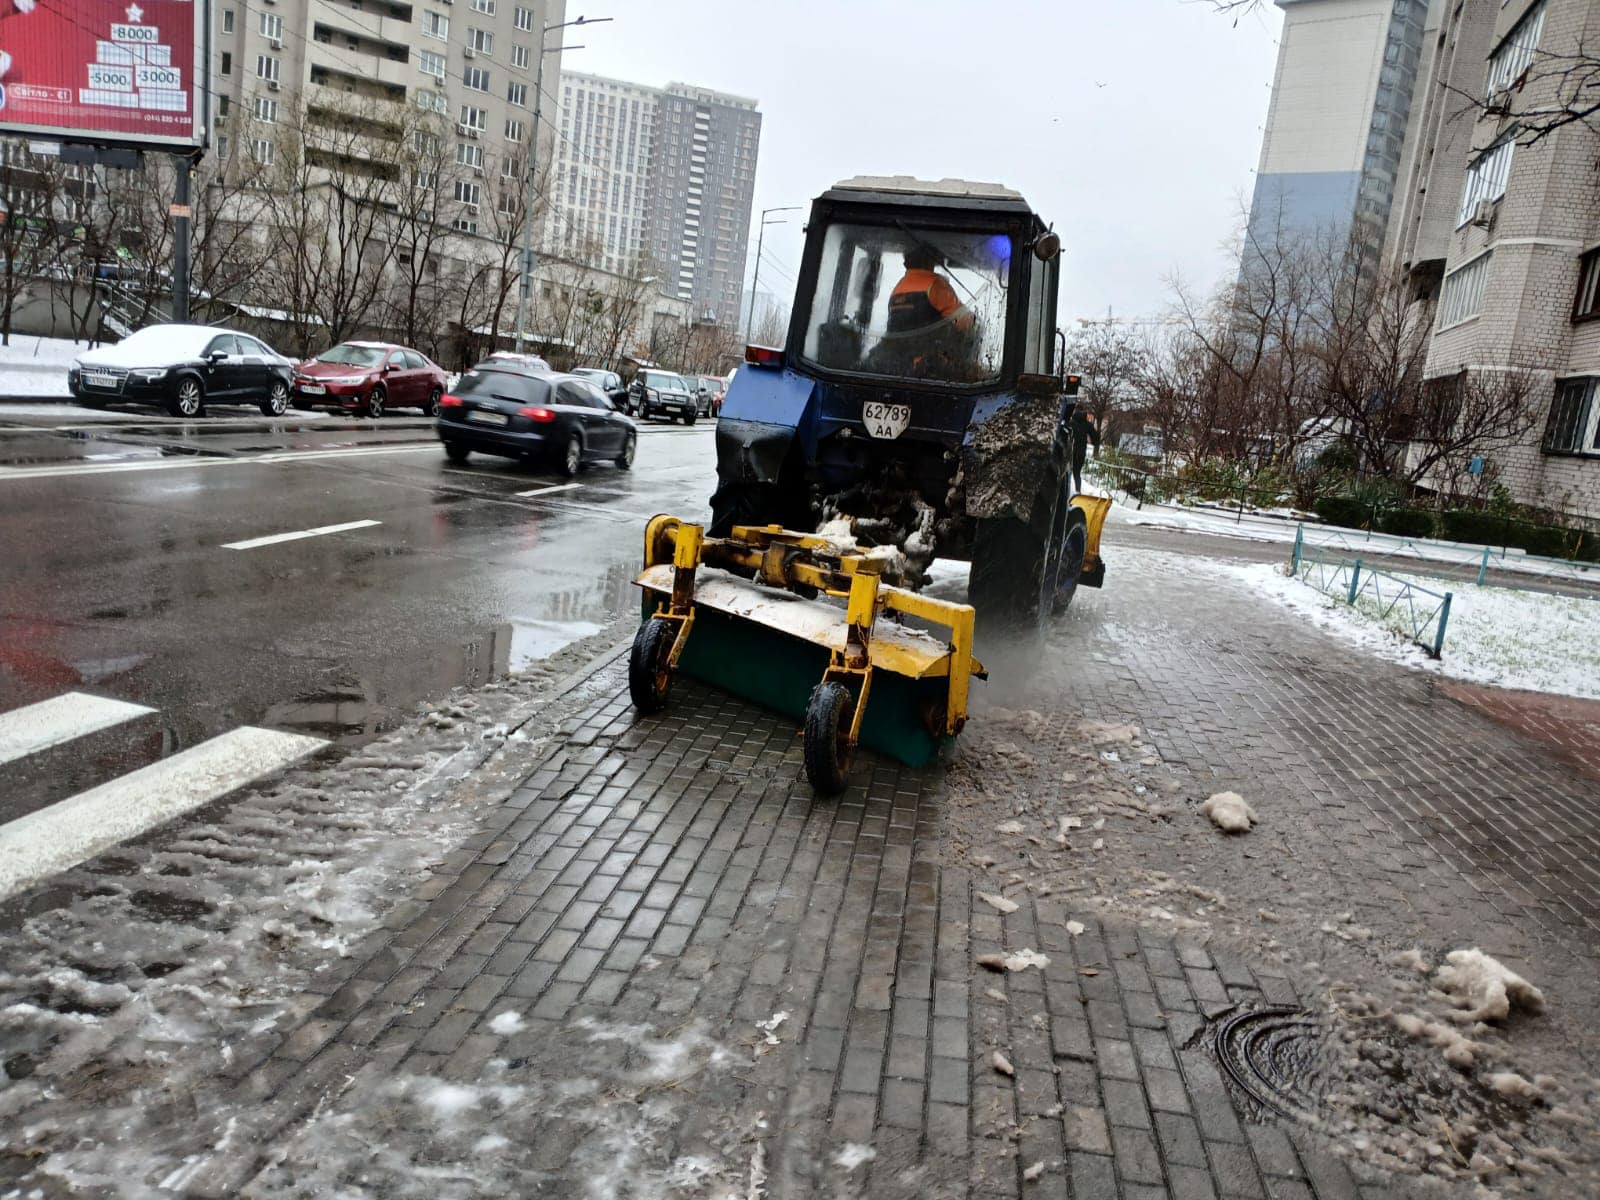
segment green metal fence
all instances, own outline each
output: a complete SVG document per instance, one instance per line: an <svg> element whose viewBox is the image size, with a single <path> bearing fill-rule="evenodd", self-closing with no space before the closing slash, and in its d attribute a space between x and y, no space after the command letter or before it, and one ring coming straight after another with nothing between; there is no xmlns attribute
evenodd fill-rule
<svg viewBox="0 0 1600 1200"><path fill-rule="evenodd" d="M1453 596L1451 592L1436 592L1363 563L1360 558L1348 559L1328 554L1326 547L1307 544L1301 530L1293 546L1292 571L1295 576L1321 592L1342 601L1385 626L1405 634L1434 658L1441 658Z"/></svg>

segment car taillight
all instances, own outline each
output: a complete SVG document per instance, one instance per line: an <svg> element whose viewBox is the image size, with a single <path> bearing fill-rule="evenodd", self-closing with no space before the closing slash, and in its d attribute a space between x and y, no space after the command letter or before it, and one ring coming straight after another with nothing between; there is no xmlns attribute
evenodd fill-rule
<svg viewBox="0 0 1600 1200"><path fill-rule="evenodd" d="M439 403L440 407L457 407L462 406L464 402L460 397L448 394L441 397Z"/></svg>
<svg viewBox="0 0 1600 1200"><path fill-rule="evenodd" d="M519 415L526 417L536 422L543 423L553 422L556 418L556 414L549 409L541 407L524 407L519 410Z"/></svg>

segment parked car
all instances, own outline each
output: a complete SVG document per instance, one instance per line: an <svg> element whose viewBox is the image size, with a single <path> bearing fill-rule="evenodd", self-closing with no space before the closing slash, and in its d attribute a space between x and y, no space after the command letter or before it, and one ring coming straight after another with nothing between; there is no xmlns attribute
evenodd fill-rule
<svg viewBox="0 0 1600 1200"><path fill-rule="evenodd" d="M288 411L294 364L257 339L244 333L203 325L163 324L140 329L113 346L99 348L79 356L68 371L69 392L87 407L102 407L111 401L161 404L172 416L202 417L209 403L254 404L266 415L278 416Z"/></svg>
<svg viewBox="0 0 1600 1200"><path fill-rule="evenodd" d="M701 402L700 416L711 417L719 413L726 390L726 381L721 377L713 375L697 375L687 377L698 389Z"/></svg>
<svg viewBox="0 0 1600 1200"><path fill-rule="evenodd" d="M617 408L626 411L628 407L628 389L617 372L591 367L577 367L572 370L571 374L587 379L603 391Z"/></svg>
<svg viewBox="0 0 1600 1200"><path fill-rule="evenodd" d="M431 417L437 415L439 401L447 389L447 376L443 369L418 351L392 344L354 341L339 344L295 367L292 402L297 409L326 408L358 411L377 419L389 408L418 408Z"/></svg>
<svg viewBox="0 0 1600 1200"><path fill-rule="evenodd" d="M629 406L631 411L644 420L660 414L693 425L699 413L695 386L683 377L675 373L654 369L642 369L637 374L629 388Z"/></svg>
<svg viewBox="0 0 1600 1200"><path fill-rule="evenodd" d="M536 371L526 364L492 359L463 374L457 386L442 399L436 428L450 461L462 464L473 451L533 461L551 461L569 478L587 462L612 461L621 469L631 469L637 446L637 431L631 419L615 409L606 394L590 381L574 375Z"/></svg>

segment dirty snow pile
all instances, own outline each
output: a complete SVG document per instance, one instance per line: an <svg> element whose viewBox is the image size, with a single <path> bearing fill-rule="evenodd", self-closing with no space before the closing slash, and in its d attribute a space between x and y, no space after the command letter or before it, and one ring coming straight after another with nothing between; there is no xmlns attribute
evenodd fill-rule
<svg viewBox="0 0 1600 1200"><path fill-rule="evenodd" d="M1355 608L1320 592L1301 580L1286 577L1280 567L1269 564L1219 564L1220 568L1261 593L1314 620L1318 626L1351 643L1404 664L1436 671L1453 678L1503 687L1600 699L1600 599L1531 592L1416 576L1397 576L1408 583L1453 596L1441 661L1434 661L1411 642L1404 603L1383 620L1372 603L1360 597Z"/></svg>
<svg viewBox="0 0 1600 1200"><path fill-rule="evenodd" d="M1248 832L1257 817L1250 805L1238 793L1227 791L1211 795L1201 807L1201 812L1224 833L1239 833Z"/></svg>
<svg viewBox="0 0 1600 1200"><path fill-rule="evenodd" d="M0 397L66 397L70 394L67 385L67 371L74 360L89 349L88 344L62 339L14 335L9 346L0 346Z"/></svg>

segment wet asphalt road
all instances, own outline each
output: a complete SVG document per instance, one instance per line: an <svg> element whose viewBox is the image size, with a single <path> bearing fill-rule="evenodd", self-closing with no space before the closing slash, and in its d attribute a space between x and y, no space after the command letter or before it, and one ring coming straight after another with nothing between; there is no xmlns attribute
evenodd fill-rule
<svg viewBox="0 0 1600 1200"><path fill-rule="evenodd" d="M630 603L644 520L657 511L703 516L714 478L713 429L644 426L633 472L602 465L585 469L573 487L553 472L477 455L463 468L447 464L427 420L402 415L374 421L310 417L270 421L245 409L219 409L207 421L183 422L141 413L94 415L69 406L0 406L0 713L76 690L147 705L160 714L7 765L0 793L1 823L247 723L310 733L354 745L400 722L417 703L528 665L597 630ZM364 520L377 525L238 550L226 544Z"/></svg>

